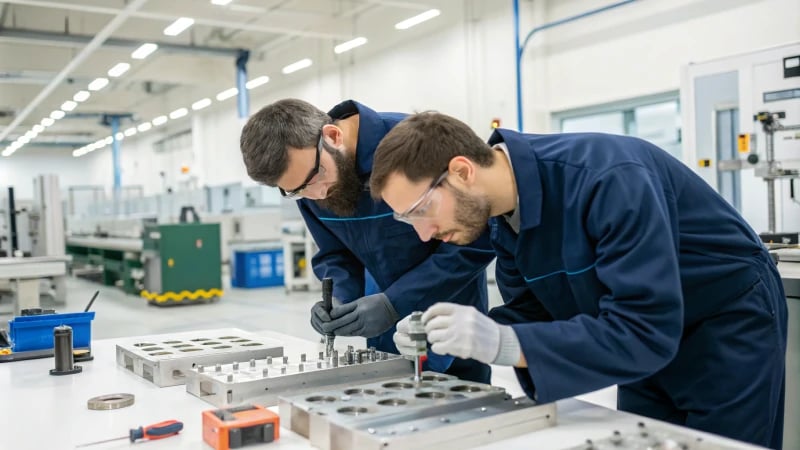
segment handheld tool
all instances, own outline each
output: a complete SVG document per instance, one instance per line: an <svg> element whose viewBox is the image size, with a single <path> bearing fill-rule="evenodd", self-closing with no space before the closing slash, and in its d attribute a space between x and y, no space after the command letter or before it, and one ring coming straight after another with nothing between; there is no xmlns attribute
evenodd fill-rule
<svg viewBox="0 0 800 450"><path fill-rule="evenodd" d="M322 281L322 292L323 306L327 313L330 313L332 309L332 304L333 282L332 278L324 278ZM335 335L331 333L325 335L326 345L326 351L325 356L330 358L333 352Z"/></svg>
<svg viewBox="0 0 800 450"><path fill-rule="evenodd" d="M427 337L422 320L423 312L416 311L411 313L411 317L409 320L409 338L415 343L414 366L414 382L418 385L421 379L422 365L427 354Z"/></svg>
<svg viewBox="0 0 800 450"><path fill-rule="evenodd" d="M238 407L204 411L202 415L203 431L203 440L216 450L227 450L241 447L252 444L269 443L279 438L280 419L277 414L259 405L244 405Z"/></svg>
<svg viewBox="0 0 800 450"><path fill-rule="evenodd" d="M169 420L143 427L134 428L129 430L129 435L115 438L78 445L77 447L83 447L120 440L128 439L133 443L139 440L154 440L161 439L176 435L183 429L183 423L176 420Z"/></svg>

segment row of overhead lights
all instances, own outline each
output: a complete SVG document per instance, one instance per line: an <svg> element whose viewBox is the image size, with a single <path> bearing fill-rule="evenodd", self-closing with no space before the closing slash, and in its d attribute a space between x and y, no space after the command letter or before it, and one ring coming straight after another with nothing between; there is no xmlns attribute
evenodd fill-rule
<svg viewBox="0 0 800 450"><path fill-rule="evenodd" d="M64 117L66 113L75 109L79 103L86 101L94 91L99 91L109 84L108 78L101 77L94 80L87 86L87 90L82 90L61 105L61 109L55 110L7 147L0 155L9 156L35 138L45 129ZM151 120L104 138L73 151L73 157L79 157L111 144L115 139L120 140L162 125L171 119L177 119L187 115L189 111L186 107L177 109L166 115L159 116ZM404 30L441 15L440 10L432 9L395 24L395 29ZM168 36L177 36L194 24L194 19L182 16L166 27L162 32ZM359 37L334 46L334 53L340 54L361 46L367 43L366 37ZM158 46L154 43L144 43L131 54L132 59L144 59L157 50ZM287 75L309 67L313 64L311 59L305 58L281 68L281 72ZM129 63L121 62L109 69L108 76L114 78L121 76L131 68ZM219 93L214 97L220 102L238 95L238 89L234 86ZM269 76L261 76L246 82L247 90L266 84L269 80ZM193 103L190 108L195 111L208 107L213 101L209 98L204 98ZM211 0L212 4L223 6L228 4L233 0Z"/></svg>

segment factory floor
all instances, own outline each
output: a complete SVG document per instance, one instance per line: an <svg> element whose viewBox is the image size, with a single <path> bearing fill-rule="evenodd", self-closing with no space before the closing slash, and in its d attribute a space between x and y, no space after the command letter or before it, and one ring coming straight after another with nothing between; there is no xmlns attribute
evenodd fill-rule
<svg viewBox="0 0 800 450"><path fill-rule="evenodd" d="M99 290L100 294L90 309L96 313L92 326L92 339L103 339L224 328L237 328L248 331L270 330L309 340L321 339L309 324L310 309L320 298L320 292L295 291L288 294L283 287L250 289L231 288L225 279L225 296L214 303L163 307L150 306L143 298L125 294L122 290L71 277L67 277L67 305L56 305L42 295L42 307L55 309L59 312L74 312L83 311L94 293ZM584 400L611 408L616 408L616 388L612 387L580 397ZM0 297L0 321L4 323L14 317L10 297ZM502 300L495 284L489 283L489 308L502 304ZM495 367L493 371L510 371L510 368ZM364 345L353 341L354 345ZM513 374L506 374L513 378Z"/></svg>

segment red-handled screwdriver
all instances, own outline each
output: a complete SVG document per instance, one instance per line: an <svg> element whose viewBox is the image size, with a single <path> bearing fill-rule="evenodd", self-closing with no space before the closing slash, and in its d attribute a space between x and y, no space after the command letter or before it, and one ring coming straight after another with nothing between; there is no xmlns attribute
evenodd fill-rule
<svg viewBox="0 0 800 450"><path fill-rule="evenodd" d="M183 423L176 420L168 420L147 426L130 429L128 437L126 436L99 441L79 445L75 447L83 447L125 439L129 439L131 443L140 440L154 440L166 438L178 434L183 428Z"/></svg>

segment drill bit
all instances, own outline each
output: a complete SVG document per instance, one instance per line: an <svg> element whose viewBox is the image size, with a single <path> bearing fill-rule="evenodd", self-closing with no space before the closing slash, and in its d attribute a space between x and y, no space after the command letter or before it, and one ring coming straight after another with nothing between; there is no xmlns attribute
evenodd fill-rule
<svg viewBox="0 0 800 450"><path fill-rule="evenodd" d="M322 281L322 296L324 309L330 314L332 307L332 302L333 282L332 278L324 278ZM326 344L325 357L331 357L333 353L335 336L331 333L325 335L325 342Z"/></svg>
<svg viewBox="0 0 800 450"><path fill-rule="evenodd" d="M421 357L427 353L427 336L421 319L422 315L422 312L416 311L411 314L409 322L409 338L415 343L414 366L414 381L418 386L421 380L422 368Z"/></svg>

